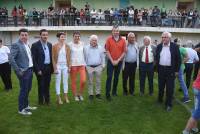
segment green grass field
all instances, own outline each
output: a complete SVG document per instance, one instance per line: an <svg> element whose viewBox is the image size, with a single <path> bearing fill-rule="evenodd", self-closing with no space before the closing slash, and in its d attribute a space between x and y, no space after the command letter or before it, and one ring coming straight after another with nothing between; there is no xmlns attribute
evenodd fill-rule
<svg viewBox="0 0 200 134"><path fill-rule="evenodd" d="M70 103L57 106L56 102L56 98L54 85L55 81L52 75L51 88L51 106L38 106L38 110L34 111L32 116L23 116L18 114L18 96L19 88L18 81L14 73L12 74L13 90L9 92L4 91L2 81L0 84L0 134L180 134L191 114L181 105L175 101L173 109L171 112L166 112L163 105L159 105L156 103L157 95L157 80L154 80L154 96L147 96L147 87L146 90L146 95L141 97L138 92L139 90L139 81L137 77L136 82L136 96L122 96L122 88L121 75L118 87L118 97L113 98L113 101L107 102L104 96L106 76L104 71L102 79L102 90L103 100L95 100L91 103L88 99L87 87L85 88L84 101L82 102L75 102L72 96L71 88L69 88ZM29 98L31 106L37 106L37 83L34 76L32 90ZM175 95L177 99L181 98L183 93L178 91L177 90ZM191 107L193 104L193 100L188 106ZM189 94L192 98L192 93Z"/></svg>

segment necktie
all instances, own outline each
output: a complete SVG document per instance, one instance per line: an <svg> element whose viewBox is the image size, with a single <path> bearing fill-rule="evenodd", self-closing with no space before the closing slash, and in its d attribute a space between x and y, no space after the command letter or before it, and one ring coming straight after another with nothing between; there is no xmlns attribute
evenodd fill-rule
<svg viewBox="0 0 200 134"><path fill-rule="evenodd" d="M148 47L146 47L146 52L145 63L149 63L148 51Z"/></svg>

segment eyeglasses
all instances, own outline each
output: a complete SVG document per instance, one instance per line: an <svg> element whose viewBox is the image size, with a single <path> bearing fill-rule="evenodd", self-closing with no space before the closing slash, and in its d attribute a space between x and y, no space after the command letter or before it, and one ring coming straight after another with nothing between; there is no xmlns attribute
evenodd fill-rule
<svg viewBox="0 0 200 134"><path fill-rule="evenodd" d="M161 37L164 38L170 38L168 37Z"/></svg>

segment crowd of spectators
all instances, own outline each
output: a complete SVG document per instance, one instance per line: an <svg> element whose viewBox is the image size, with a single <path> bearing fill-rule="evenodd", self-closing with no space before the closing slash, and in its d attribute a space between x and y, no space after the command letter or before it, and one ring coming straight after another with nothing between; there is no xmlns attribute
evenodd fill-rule
<svg viewBox="0 0 200 134"><path fill-rule="evenodd" d="M11 14L8 14L8 10L5 8L0 8L0 26L30 26L58 26L91 25L113 25L117 24L123 26L132 26L136 25L141 26L150 26L155 27L159 26L166 27L164 26L170 27L185 28L183 27L191 28L195 28L200 27L200 20L199 13L197 9L191 9L188 11L183 10L183 11L174 10L162 8L155 6L149 9L145 8L138 9L133 6L130 6L126 8L113 8L102 10L104 9L97 9L91 8L87 2L84 8L80 9L80 10L74 7L60 8L61 9L56 8L51 5L46 9L38 9L34 8L27 11L22 5L16 6L12 9Z"/></svg>

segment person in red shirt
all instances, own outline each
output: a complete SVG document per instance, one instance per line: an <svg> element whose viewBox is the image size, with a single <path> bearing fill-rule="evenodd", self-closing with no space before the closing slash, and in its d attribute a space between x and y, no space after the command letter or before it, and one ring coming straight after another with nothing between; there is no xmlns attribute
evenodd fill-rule
<svg viewBox="0 0 200 134"><path fill-rule="evenodd" d="M192 114L188 121L186 126L182 133L183 134L190 134L190 132L194 132L195 133L199 132L198 128L196 127L198 126L197 123L197 122L200 118L200 71L199 69L198 75L196 79L193 84L194 100L194 111L193 109Z"/></svg>
<svg viewBox="0 0 200 134"><path fill-rule="evenodd" d="M120 72L122 65L122 61L124 57L126 50L126 43L125 39L123 39L120 35L119 28L118 26L114 26L112 29L112 36L108 37L108 38L105 45L106 53L108 58L107 65L107 72L106 89L106 99L109 101L111 101L111 97L110 95L112 79L113 74L114 72L114 78L112 90L112 94L113 96L117 96L117 90L118 80Z"/></svg>

